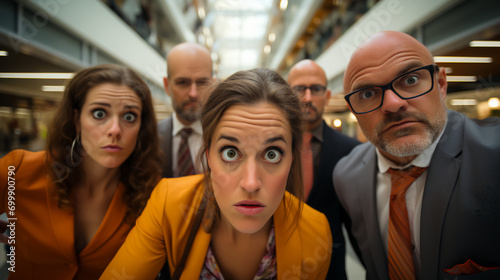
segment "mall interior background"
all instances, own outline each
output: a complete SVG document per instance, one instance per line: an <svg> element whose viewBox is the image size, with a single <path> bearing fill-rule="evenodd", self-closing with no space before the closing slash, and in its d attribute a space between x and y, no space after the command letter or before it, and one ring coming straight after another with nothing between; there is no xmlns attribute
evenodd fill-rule
<svg viewBox="0 0 500 280"><path fill-rule="evenodd" d="M332 95L324 117L329 125L352 137L365 140L343 98L342 77L349 58L357 44L375 32L383 30L396 30L409 33L425 44L439 61L449 56L456 57L477 58L475 62L437 62L438 67L446 67L449 82L447 104L449 108L479 119L500 115L500 1L494 0L291 0L19 0L0 0L0 157L16 148L43 150L49 121L61 97L64 86L76 71L88 66L106 63L124 64L134 69L145 79L153 94L156 114L159 120L168 117L172 112L170 101L163 88L162 80L166 73L165 56L174 45L186 41L197 42L204 45L211 51L214 64L214 75L220 80L239 70L264 67L276 70L285 77L290 67L300 59L312 58L326 70ZM353 280L359 277L357 268L350 272Z"/></svg>

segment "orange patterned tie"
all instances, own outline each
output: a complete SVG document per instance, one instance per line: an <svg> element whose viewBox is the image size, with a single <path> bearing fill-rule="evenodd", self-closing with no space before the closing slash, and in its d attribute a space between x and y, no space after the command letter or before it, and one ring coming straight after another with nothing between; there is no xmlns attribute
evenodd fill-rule
<svg viewBox="0 0 500 280"><path fill-rule="evenodd" d="M308 132L303 132L303 143L301 151L302 171L303 178L304 184L304 201L307 201L308 196L312 188L313 182L313 155L311 145L312 134Z"/></svg>
<svg viewBox="0 0 500 280"><path fill-rule="evenodd" d="M405 198L406 191L412 183L426 168L414 167L403 170L388 169L388 171L391 175L391 181L392 183L390 199L389 230L388 249L389 271L389 276L391 280L399 279L410 280L416 278L413 260L413 256L411 238L408 215Z"/></svg>

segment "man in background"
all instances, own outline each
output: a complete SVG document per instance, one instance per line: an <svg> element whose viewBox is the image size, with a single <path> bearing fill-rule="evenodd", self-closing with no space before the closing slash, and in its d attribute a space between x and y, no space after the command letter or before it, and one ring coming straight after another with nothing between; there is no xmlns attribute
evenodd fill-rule
<svg viewBox="0 0 500 280"><path fill-rule="evenodd" d="M160 146L166 156L162 176L169 178L198 174L202 172L201 164L198 158L202 143L202 130L200 120L201 110L209 88L213 81L211 56L209 51L200 45L193 43L182 43L173 47L167 55L167 75L164 79L164 87L166 92L171 99L174 112L171 117L161 121L158 125L160 140Z"/></svg>
<svg viewBox="0 0 500 280"><path fill-rule="evenodd" d="M335 193L332 178L333 169L339 160L350 152L359 142L329 127L323 119L324 109L330 98L331 92L327 87L327 78L323 69L312 60L302 60L293 66L288 75L288 82L299 95L303 112L303 124L304 138L302 150L302 159L304 183L304 199L308 205L325 214L330 224L333 238L333 246L331 264L327 279L346 279L345 262L345 242L342 230L342 224L348 221Z"/></svg>

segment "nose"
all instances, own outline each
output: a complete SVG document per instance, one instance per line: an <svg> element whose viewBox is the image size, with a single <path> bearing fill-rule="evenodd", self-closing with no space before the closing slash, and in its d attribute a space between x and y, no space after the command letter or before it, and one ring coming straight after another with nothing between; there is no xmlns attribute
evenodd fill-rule
<svg viewBox="0 0 500 280"><path fill-rule="evenodd" d="M408 107L408 103L407 100L405 100L399 97L393 90L389 89L387 89L384 94L382 107L381 108L382 112L387 113L394 113L400 110L404 110Z"/></svg>
<svg viewBox="0 0 500 280"><path fill-rule="evenodd" d="M304 93L302 97L302 102L305 103L310 103L312 99L311 89L307 88Z"/></svg>
<svg viewBox="0 0 500 280"><path fill-rule="evenodd" d="M248 192L254 192L260 189L262 185L259 173L259 167L256 162L255 160L250 159L245 162L243 168L243 173L242 178L240 184L241 188L245 189Z"/></svg>
<svg viewBox="0 0 500 280"><path fill-rule="evenodd" d="M198 96L198 89L196 85L197 84L193 82L190 88L189 89L188 96L193 99L197 98Z"/></svg>
<svg viewBox="0 0 500 280"><path fill-rule="evenodd" d="M121 125L119 117L114 117L110 119L110 125L108 129L108 136L114 138L119 138L121 135Z"/></svg>

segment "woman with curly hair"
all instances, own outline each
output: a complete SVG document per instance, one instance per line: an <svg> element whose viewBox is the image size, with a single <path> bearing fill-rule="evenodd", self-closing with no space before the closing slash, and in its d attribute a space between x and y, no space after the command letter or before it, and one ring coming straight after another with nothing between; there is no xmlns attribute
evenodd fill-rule
<svg viewBox="0 0 500 280"><path fill-rule="evenodd" d="M3 230L9 225L10 236L3 235L0 241L7 243L7 253L14 253L9 279L97 279L119 248L145 206L150 194L160 178L161 166L158 150L157 126L150 91L142 79L133 71L125 67L114 65L99 65L82 70L69 82L50 128L46 151L34 152L14 150L0 160L0 204L2 212L7 212L8 222L0 223Z"/></svg>
<svg viewBox="0 0 500 280"><path fill-rule="evenodd" d="M162 180L155 189L143 213L138 219L135 227L100 279L116 279L118 274L125 279L154 279L165 262L171 271L160 275L160 279L203 279L325 279L330 263L332 238L328 221L325 216L302 202L303 184L302 180L300 150L302 140L301 113L298 97L280 75L269 69L255 69L235 73L215 87L202 111L203 152L206 156L206 174Z"/></svg>

